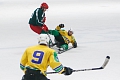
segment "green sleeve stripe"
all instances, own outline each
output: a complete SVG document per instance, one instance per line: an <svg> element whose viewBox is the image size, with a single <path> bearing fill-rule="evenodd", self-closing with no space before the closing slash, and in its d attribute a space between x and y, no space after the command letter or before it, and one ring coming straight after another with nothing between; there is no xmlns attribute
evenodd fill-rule
<svg viewBox="0 0 120 80"><path fill-rule="evenodd" d="M23 71L25 69L25 65L24 67L21 63L20 66L20 67Z"/></svg>
<svg viewBox="0 0 120 80"><path fill-rule="evenodd" d="M64 67L61 65L52 70L55 70L55 72L59 72L58 73L63 70Z"/></svg>

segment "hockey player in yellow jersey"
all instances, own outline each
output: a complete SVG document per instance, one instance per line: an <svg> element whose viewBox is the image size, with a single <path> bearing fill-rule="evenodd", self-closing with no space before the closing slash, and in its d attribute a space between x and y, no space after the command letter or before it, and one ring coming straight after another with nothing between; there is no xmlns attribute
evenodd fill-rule
<svg viewBox="0 0 120 80"><path fill-rule="evenodd" d="M60 74L69 75L71 75L73 70L74 69L68 68L70 67L65 67L61 64L59 60L56 52L52 49L47 46L48 42L48 36L45 34L40 34L38 40L38 45L32 46L27 48L22 56L20 63L20 67L24 72L25 73L22 78L22 80L50 80L45 76L47 76L46 73L48 66L49 66L56 72Z"/></svg>
<svg viewBox="0 0 120 80"><path fill-rule="evenodd" d="M71 30L65 31L67 30L63 30L60 28L64 28L64 24L60 24L54 29L56 30L49 30L49 34L54 35L55 39L55 40L57 47L62 48L62 50L67 50L68 48L68 44L71 43L72 43L73 47L76 48L77 47L77 43L73 35L73 31Z"/></svg>

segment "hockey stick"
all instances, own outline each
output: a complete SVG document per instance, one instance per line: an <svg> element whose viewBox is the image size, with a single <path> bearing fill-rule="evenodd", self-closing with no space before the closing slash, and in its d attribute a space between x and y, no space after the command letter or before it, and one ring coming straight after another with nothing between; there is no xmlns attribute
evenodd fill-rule
<svg viewBox="0 0 120 80"><path fill-rule="evenodd" d="M88 71L95 70L99 70L104 69L107 64L109 61L110 57L108 56L107 56L102 66L98 68L94 68L86 69L74 70L73 71L73 72L84 71ZM53 74L58 72L47 72L47 74Z"/></svg>
<svg viewBox="0 0 120 80"><path fill-rule="evenodd" d="M50 36L48 32L47 34L49 38L49 43L50 41L49 47L51 47L55 44L52 42L52 40Z"/></svg>

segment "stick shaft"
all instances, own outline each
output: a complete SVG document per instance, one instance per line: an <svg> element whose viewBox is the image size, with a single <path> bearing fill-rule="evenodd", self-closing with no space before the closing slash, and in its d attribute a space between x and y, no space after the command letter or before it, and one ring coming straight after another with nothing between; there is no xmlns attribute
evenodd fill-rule
<svg viewBox="0 0 120 80"><path fill-rule="evenodd" d="M109 61L110 57L108 56L107 56L102 66L98 68L95 68L85 69L73 70L73 72L85 71L98 70L104 69L107 64ZM53 74L58 72L47 72L47 74Z"/></svg>

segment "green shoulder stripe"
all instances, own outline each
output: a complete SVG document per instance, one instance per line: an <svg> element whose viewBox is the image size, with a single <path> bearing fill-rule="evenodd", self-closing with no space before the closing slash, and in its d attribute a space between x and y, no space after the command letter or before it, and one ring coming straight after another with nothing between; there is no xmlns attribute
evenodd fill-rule
<svg viewBox="0 0 120 80"><path fill-rule="evenodd" d="M56 52L54 52L54 58L56 62L59 62L59 60Z"/></svg>

